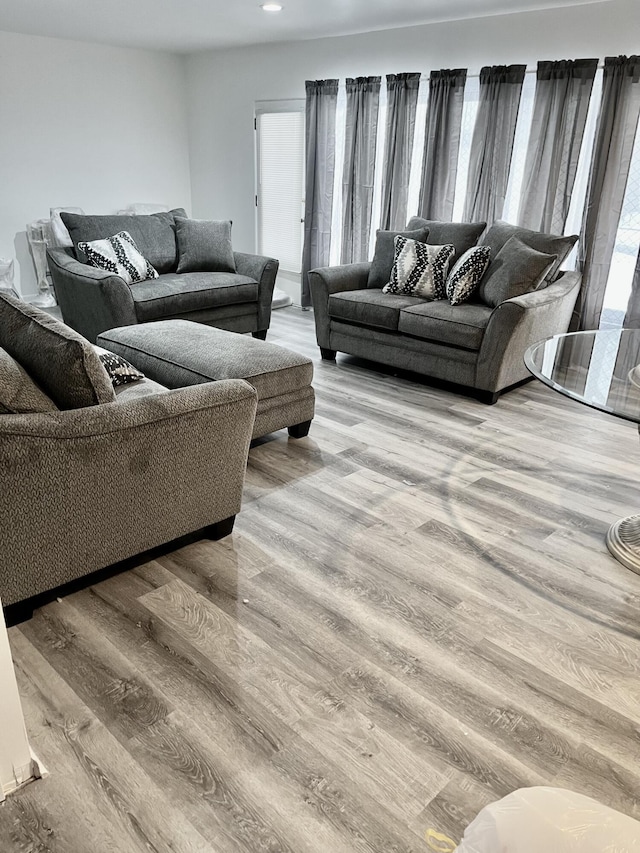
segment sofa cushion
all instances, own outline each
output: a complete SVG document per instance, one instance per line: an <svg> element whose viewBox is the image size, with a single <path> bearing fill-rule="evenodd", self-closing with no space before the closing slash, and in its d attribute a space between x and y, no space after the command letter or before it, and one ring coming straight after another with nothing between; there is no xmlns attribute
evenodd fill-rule
<svg viewBox="0 0 640 853"><path fill-rule="evenodd" d="M116 399L118 403L126 403L141 398L167 392L169 389L165 386L144 376L140 381L115 387Z"/></svg>
<svg viewBox="0 0 640 853"><path fill-rule="evenodd" d="M384 286L383 293L408 295L420 297L424 299L446 299L446 284L449 261L454 252L453 245L436 246L406 238L398 234L395 239L395 258L389 283Z"/></svg>
<svg viewBox="0 0 640 853"><path fill-rule="evenodd" d="M407 225L407 229L425 227L429 232L427 242L438 245L451 244L455 247L455 253L450 261L451 267L464 252L476 245L486 226L486 222L471 223L448 222L427 220L420 217L413 217Z"/></svg>
<svg viewBox="0 0 640 853"><path fill-rule="evenodd" d="M112 401L115 397L111 381L91 343L74 330L45 312L6 293L0 292L0 345L15 358L60 409L75 409Z"/></svg>
<svg viewBox="0 0 640 853"><path fill-rule="evenodd" d="M86 257L78 247L78 243L107 238L112 235L124 230L130 234L142 254L160 274L175 271L177 264L177 254L174 216L186 217L186 213L181 207L172 211L145 215L83 215L61 212L60 216L66 227L73 242L78 260L86 263Z"/></svg>
<svg viewBox="0 0 640 853"><path fill-rule="evenodd" d="M407 238L423 242L427 241L428 229L418 227L412 230L401 231L393 231L377 230L375 249L366 287L374 289L384 287L390 280L395 254L395 237L401 235Z"/></svg>
<svg viewBox="0 0 640 853"><path fill-rule="evenodd" d="M120 277L128 284L134 283L159 277L157 271L139 251L133 239L126 230L104 239L87 242L79 242L78 247L84 254L89 264L96 268L111 272Z"/></svg>
<svg viewBox="0 0 640 853"><path fill-rule="evenodd" d="M169 316L235 304L256 302L258 298L258 283L251 278L232 273L212 272L199 272L197 273L169 274L161 275L158 279L140 283L131 288L137 318L141 323Z"/></svg>
<svg viewBox="0 0 640 853"><path fill-rule="evenodd" d="M514 236L518 238L526 245L539 252L557 256L551 268L545 277L545 282L551 282L557 277L560 267L571 251L578 239L578 235L562 236L543 233L513 225L501 220L492 223L481 243L490 247L492 259L495 259L500 251L509 239Z"/></svg>
<svg viewBox="0 0 640 853"><path fill-rule="evenodd" d="M488 306L468 303L462 305L454 306L445 301L436 301L403 308L400 312L398 331L418 338L469 350L479 350L492 311Z"/></svg>
<svg viewBox="0 0 640 853"><path fill-rule="evenodd" d="M235 273L236 269L231 238L231 221L198 220L176 217L176 233L178 257L177 273L206 271L217 272L231 272Z"/></svg>
<svg viewBox="0 0 640 853"><path fill-rule="evenodd" d="M490 249L486 246L475 246L465 252L453 266L447 278L446 285L446 293L451 305L458 305L468 301L478 288L483 277L486 272L490 262Z"/></svg>
<svg viewBox="0 0 640 853"><path fill-rule="evenodd" d="M478 288L478 295L481 302L493 308L504 301L538 289L544 282L558 256L537 251L524 243L514 235L504 245L492 261Z"/></svg>
<svg viewBox="0 0 640 853"><path fill-rule="evenodd" d="M380 290L363 290L349 291L332 294L329 299L329 314L331 318L358 324L397 331L400 310L406 307L420 304L424 304L425 300L416 297L401 295L385 294Z"/></svg>
<svg viewBox="0 0 640 853"><path fill-rule="evenodd" d="M4 349L0 347L0 414L15 413L19 414L57 411L57 407L49 397L42 391L19 363Z"/></svg>

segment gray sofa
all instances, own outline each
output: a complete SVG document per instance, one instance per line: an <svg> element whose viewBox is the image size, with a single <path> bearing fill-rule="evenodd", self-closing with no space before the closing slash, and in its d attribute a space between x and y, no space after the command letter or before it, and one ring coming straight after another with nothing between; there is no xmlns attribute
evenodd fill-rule
<svg viewBox="0 0 640 853"><path fill-rule="evenodd" d="M508 299L493 308L477 300L453 306L446 300L429 301L412 296L384 294L379 286L371 286L370 262L312 270L309 275L317 339L323 359L334 359L338 351L474 389L481 400L495 404L500 392L530 377L522 357L529 344L567 330L581 283L580 275L573 272L555 273L575 242L576 237L564 238L542 235L499 222L487 232L482 242L491 246L493 257L513 234L538 246L551 245L558 258L554 268L555 279L544 288ZM427 242L436 244L453 243L458 257L468 246L471 226L460 223L434 223L416 217L406 225L409 231L424 226L430 230Z"/></svg>
<svg viewBox="0 0 640 853"><path fill-rule="evenodd" d="M2 558L0 562L0 597L5 608L197 530L215 539L230 532L240 505L248 450L256 411L256 392L246 381L231 379L171 391L147 379L115 388L91 344L73 330L44 313L8 295L0 294L0 515L2 519Z"/></svg>
<svg viewBox="0 0 640 853"><path fill-rule="evenodd" d="M56 296L66 323L94 343L100 332L120 326L165 319L186 319L237 332L250 332L256 337L265 338L270 322L272 297L278 266L276 259L234 251L235 272L198 271L178 273L178 252L176 242L176 218L187 216L182 208L149 215L88 216L66 213L61 214L74 245L73 249L48 249L48 261ZM84 263L84 257L77 247L79 242L106 238L124 230L130 233L140 251L160 274L158 278L129 285L119 276Z"/></svg>

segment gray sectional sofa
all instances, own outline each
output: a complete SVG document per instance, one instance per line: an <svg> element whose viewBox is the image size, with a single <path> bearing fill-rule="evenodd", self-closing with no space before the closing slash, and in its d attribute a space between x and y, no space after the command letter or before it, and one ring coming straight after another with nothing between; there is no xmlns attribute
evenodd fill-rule
<svg viewBox="0 0 640 853"><path fill-rule="evenodd" d="M169 212L146 215L90 216L67 213L61 214L75 248L48 249L48 260L56 295L65 322L93 343L101 332L115 327L164 319L186 319L237 332L250 332L257 337L265 338L270 322L272 296L278 267L277 259L237 252L233 253L235 271L202 270L178 273L178 250L176 240L176 220L186 217L184 209L175 209ZM140 251L159 273L159 277L130 285L117 275L88 265L77 243L107 238L123 230L130 233Z"/></svg>
<svg viewBox="0 0 640 853"><path fill-rule="evenodd" d="M247 456L256 413L256 389L241 379L228 379L169 391L149 378L115 388L91 344L72 329L43 312L8 295L0 294L0 517L2 521L2 558L0 562L0 597L5 607L21 602L107 566L201 529L214 539L230 532L240 507Z"/></svg>
<svg viewBox="0 0 640 853"><path fill-rule="evenodd" d="M543 288L507 299L493 307L479 297L460 305L452 305L446 300L430 301L416 297L384 293L373 263L359 263L312 270L309 275L318 344L324 359L333 359L338 351L474 389L485 402L494 403L502 391L530 377L522 358L529 344L567 330L581 283L580 275L573 272L558 273L557 269L578 238L539 234L498 221L486 233L481 243L491 247L493 258L513 235L540 252L549 251L556 255L552 281L543 283ZM454 259L475 244L485 224L431 222L415 217L407 224L407 231L428 228L427 242L437 245L452 243L456 251Z"/></svg>

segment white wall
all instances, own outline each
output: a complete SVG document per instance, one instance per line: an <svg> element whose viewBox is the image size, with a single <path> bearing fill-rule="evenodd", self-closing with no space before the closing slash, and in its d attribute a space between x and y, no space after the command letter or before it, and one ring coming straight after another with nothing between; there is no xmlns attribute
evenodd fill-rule
<svg viewBox="0 0 640 853"><path fill-rule="evenodd" d="M426 73L439 68L466 67L475 74L483 64L524 63L534 67L537 60L639 53L640 3L636 0L610 0L585 6L446 23L342 37L195 54L187 58L187 76L193 216L233 219L234 247L246 251L255 251L254 202L254 149L253 114L255 101L305 97L304 79L341 78L351 76L419 71Z"/></svg>
<svg viewBox="0 0 640 853"><path fill-rule="evenodd" d="M185 91L184 58L175 55L0 32L0 258L17 258L17 276L23 294L33 294L37 288L25 232L26 223L49 216L49 207L71 205L92 213L111 213L133 202L164 203L191 208Z"/></svg>

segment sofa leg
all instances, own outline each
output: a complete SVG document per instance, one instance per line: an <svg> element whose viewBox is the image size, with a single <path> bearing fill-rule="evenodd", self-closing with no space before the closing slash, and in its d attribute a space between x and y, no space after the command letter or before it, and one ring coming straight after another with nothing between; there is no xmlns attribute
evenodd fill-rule
<svg viewBox="0 0 640 853"><path fill-rule="evenodd" d="M21 623L27 621L33 617L34 605L30 598L26 600L4 607L4 619L7 628Z"/></svg>
<svg viewBox="0 0 640 853"><path fill-rule="evenodd" d="M255 339L266 340L267 332L266 328L265 330L259 330L252 332L252 335Z"/></svg>
<svg viewBox="0 0 640 853"><path fill-rule="evenodd" d="M308 435L310 429L311 423L311 419L288 427L288 431L289 435L293 438L298 439L302 438Z"/></svg>
<svg viewBox="0 0 640 853"><path fill-rule="evenodd" d="M479 401L484 403L488 405L494 405L497 401L500 395L500 392L481 391L477 393Z"/></svg>
<svg viewBox="0 0 640 853"><path fill-rule="evenodd" d="M208 538L214 540L218 540L232 533L235 520L235 514L214 524L209 525L202 530L202 534L204 538Z"/></svg>
<svg viewBox="0 0 640 853"><path fill-rule="evenodd" d="M336 361L336 351L328 348L320 347L321 356L322 360Z"/></svg>

